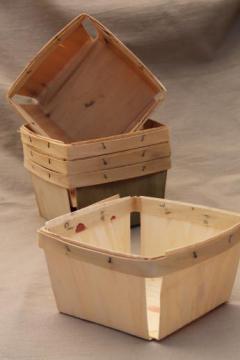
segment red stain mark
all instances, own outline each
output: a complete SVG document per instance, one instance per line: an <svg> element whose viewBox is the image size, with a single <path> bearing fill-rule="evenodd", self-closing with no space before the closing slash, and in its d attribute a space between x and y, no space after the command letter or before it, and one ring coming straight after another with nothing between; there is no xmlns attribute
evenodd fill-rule
<svg viewBox="0 0 240 360"><path fill-rule="evenodd" d="M75 232L77 233L85 230L86 228L86 227L83 223L79 223L76 227Z"/></svg>
<svg viewBox="0 0 240 360"><path fill-rule="evenodd" d="M148 309L149 310L152 312L157 313L161 312L160 311L160 307L158 306L151 305L153 306L149 306Z"/></svg>
<svg viewBox="0 0 240 360"><path fill-rule="evenodd" d="M116 216L114 214L111 218L111 221L116 219Z"/></svg>

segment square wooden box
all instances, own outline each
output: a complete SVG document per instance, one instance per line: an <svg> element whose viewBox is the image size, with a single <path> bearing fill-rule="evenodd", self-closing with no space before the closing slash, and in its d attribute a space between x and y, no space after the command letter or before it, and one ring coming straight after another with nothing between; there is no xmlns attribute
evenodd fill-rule
<svg viewBox="0 0 240 360"><path fill-rule="evenodd" d="M126 197L93 205L50 221L39 231L39 245L45 252L50 277L58 309L61 312L123 331L147 339L161 339L187 324L200 317L229 299L237 269L240 252L240 214L161 199L142 197ZM130 217L131 212L139 212L141 221L140 238L137 243L131 240Z"/></svg>

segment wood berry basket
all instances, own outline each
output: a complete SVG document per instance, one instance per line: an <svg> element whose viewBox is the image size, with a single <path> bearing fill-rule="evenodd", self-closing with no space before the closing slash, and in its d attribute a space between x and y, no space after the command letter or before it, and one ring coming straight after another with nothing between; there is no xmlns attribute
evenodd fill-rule
<svg viewBox="0 0 240 360"><path fill-rule="evenodd" d="M82 14L70 23L43 47L14 83L8 94L9 101L27 123L20 130L23 145L25 166L32 174L32 178L38 204L41 215L49 219L84 206L116 193L123 195L145 195L164 196L167 171L170 167L170 150L168 128L160 123L153 112L163 99L166 90L149 69L106 28L92 17Z"/></svg>
<svg viewBox="0 0 240 360"><path fill-rule="evenodd" d="M39 231L39 244L45 253L52 285L57 305L60 312L98 323L116 329L147 339L161 339L203 315L229 299L237 270L240 252L240 215L220 210L149 197L126 197L95 204L70 214L64 215L48 222ZM139 212L141 220L140 239L136 242L131 241L130 216L131 212Z"/></svg>

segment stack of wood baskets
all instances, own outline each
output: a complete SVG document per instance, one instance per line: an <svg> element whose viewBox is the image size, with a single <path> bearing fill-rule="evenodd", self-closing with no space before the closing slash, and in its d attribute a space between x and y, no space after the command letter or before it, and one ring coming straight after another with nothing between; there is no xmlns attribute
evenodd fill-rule
<svg viewBox="0 0 240 360"><path fill-rule="evenodd" d="M170 152L168 128L156 120L156 108L164 97L165 89L149 70L108 30L102 24L84 13L74 20L55 36L37 55L13 84L8 95L10 102L27 123L20 130L23 146L25 167L32 173L32 179L40 214L47 219L66 213L117 193L124 195L143 195L164 197L167 170L170 168Z"/></svg>
<svg viewBox="0 0 240 360"><path fill-rule="evenodd" d="M167 171L170 167L170 150L168 128L156 119L156 108L164 96L165 89L147 68L108 30L93 18L83 14L74 20L52 39L37 55L12 86L8 94L9 100L26 122L20 129L23 146L25 167L30 171L41 216L49 219L63 215L48 222L39 232L40 246L44 249L54 292L59 311L108 326L147 339L161 339L226 301L230 295L238 264L240 248L240 216L232 213L154 198L164 196ZM130 214L138 214L141 226L139 243L133 243L130 230ZM93 203L117 193L127 197L94 204ZM87 206L71 214L66 213Z"/></svg>
<svg viewBox="0 0 240 360"><path fill-rule="evenodd" d="M40 247L44 249L47 260L51 281L59 311L68 314L105 325L147 339L161 339L208 312L229 299L237 269L240 252L240 215L214 209L148 197L127 197L120 199L115 199L104 203L96 204L50 221L39 232ZM132 241L130 227L130 212L139 212L141 220L140 242Z"/></svg>

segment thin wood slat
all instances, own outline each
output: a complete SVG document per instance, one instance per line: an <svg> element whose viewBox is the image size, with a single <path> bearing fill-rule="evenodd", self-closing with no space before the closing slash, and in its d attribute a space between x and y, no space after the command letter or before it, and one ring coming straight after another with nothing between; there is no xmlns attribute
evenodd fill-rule
<svg viewBox="0 0 240 360"><path fill-rule="evenodd" d="M150 120L143 126L145 127L133 133L121 134L106 138L97 139L92 141L85 141L69 144L68 144L41 136L34 133L25 126L20 127L21 139L23 143L32 147L42 153L59 159L72 160L76 160L78 159L104 155L138 148L140 147L163 143L169 143L169 131L167 127L155 121Z"/></svg>
<svg viewBox="0 0 240 360"><path fill-rule="evenodd" d="M148 339L161 339L228 300L232 289L240 254L240 215L236 213L167 200L142 197L127 197L96 204L50 221L39 232L39 244L44 250L49 264L52 268L50 275L55 292L56 299L60 311L73 314L74 303L87 303L87 308L83 313L78 311L76 316L127 332ZM130 212L141 212L141 225L143 229L140 234L141 254L134 254L130 245ZM117 310L111 304L115 299L116 292L128 294L130 288L140 297L138 307L133 309L136 299L134 295L130 295L121 310L121 318L126 314L128 318L125 322L120 319ZM73 276L69 272L69 279L65 281L66 272L60 264L59 255L62 259L61 264L67 261L70 266L75 268L75 280L68 292L68 281L73 281ZM107 308L106 313L99 314L100 310L91 297L92 290L101 303L102 296ZM104 287L108 296L107 300L93 280L95 277L101 285L106 279ZM125 278L121 290L112 285L112 279ZM157 205L160 209L158 215L152 212L148 214L147 209ZM151 237L158 232L158 244L156 239L152 244ZM168 217L169 213L165 209L170 209L173 217ZM208 214L208 223L203 221ZM49 247L51 248L51 260L49 256ZM79 293L80 288L85 291ZM81 287L77 286L80 280ZM200 291L204 292L199 296Z"/></svg>
<svg viewBox="0 0 240 360"><path fill-rule="evenodd" d="M78 174L87 172L91 171L95 171L109 169L132 164L141 163L144 161L148 161L162 158L171 156L170 155L169 143L162 143L158 144L139 148L132 150L122 151L117 153L82 159L69 161L55 158L54 157L45 155L40 153L33 148L29 146L23 144L23 152L25 157L30 160L39 165L51 170L64 174Z"/></svg>
<svg viewBox="0 0 240 360"><path fill-rule="evenodd" d="M129 179L146 175L156 173L169 169L171 165L170 157L161 158L130 165L109 169L92 172L88 172L80 174L74 174L66 175L59 173L53 171L45 168L33 162L27 158L24 159L24 166L32 173L49 182L68 189L77 188L100 184L108 183L121 180Z"/></svg>

